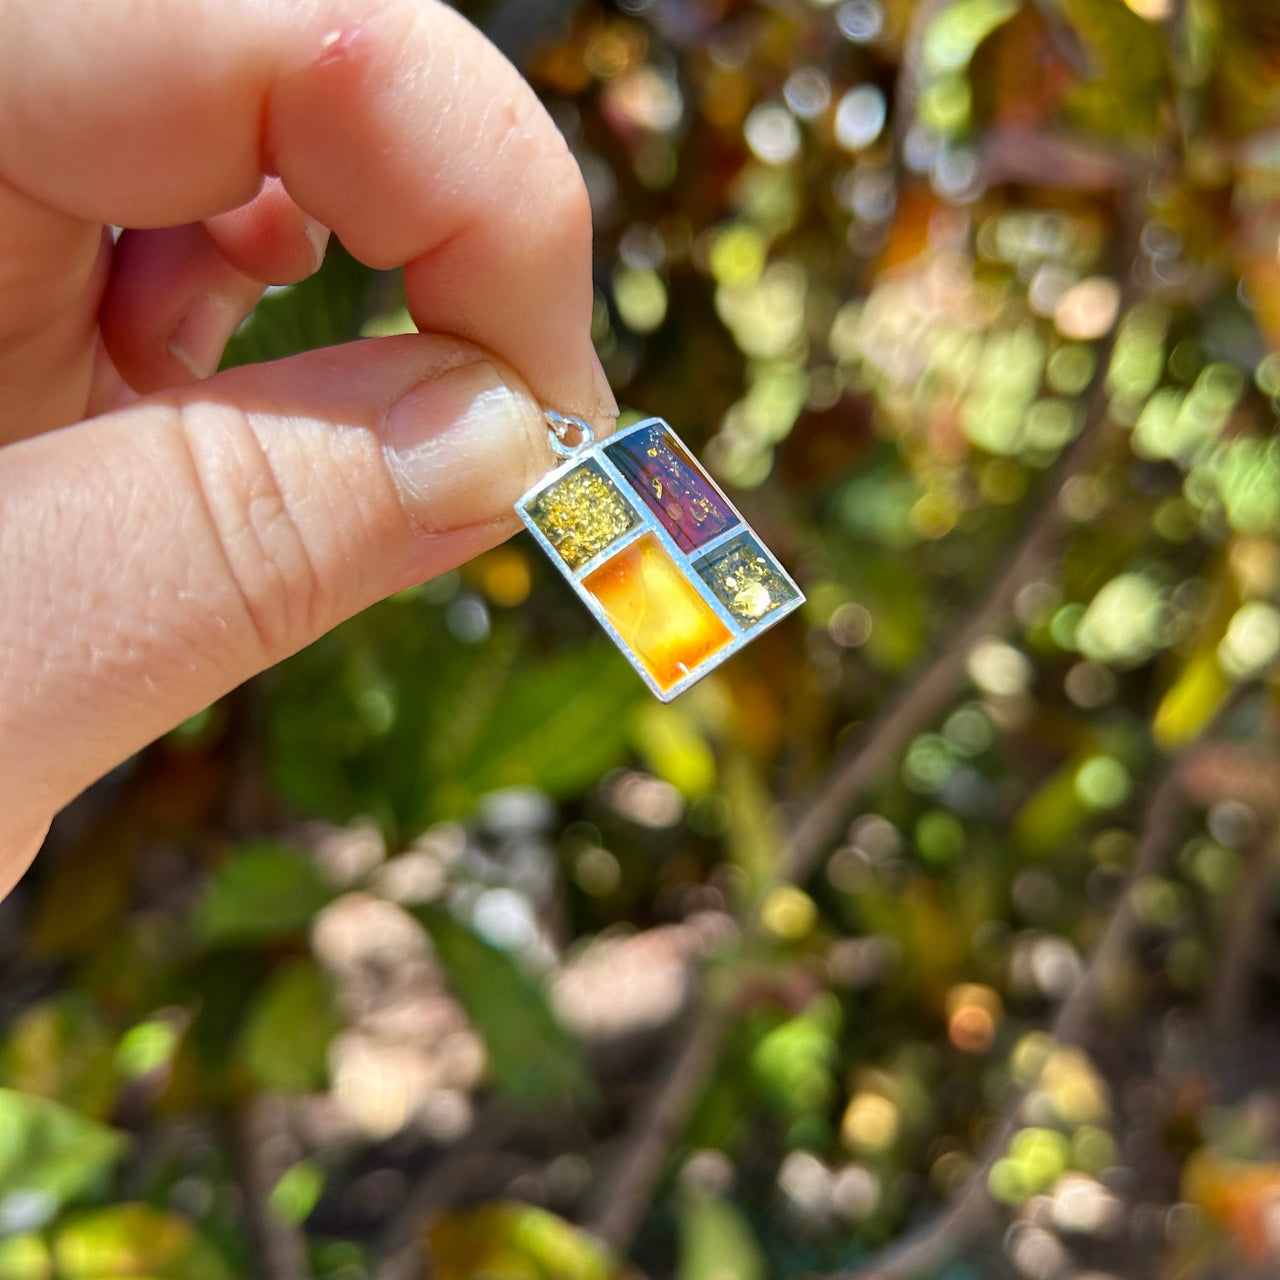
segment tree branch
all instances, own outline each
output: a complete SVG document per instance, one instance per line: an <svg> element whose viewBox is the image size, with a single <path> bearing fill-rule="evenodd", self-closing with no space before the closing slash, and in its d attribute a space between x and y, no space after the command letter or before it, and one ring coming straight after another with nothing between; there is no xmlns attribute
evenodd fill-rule
<svg viewBox="0 0 1280 1280"><path fill-rule="evenodd" d="M235 1173L241 1195L243 1222L255 1254L257 1274L261 1280L307 1280L311 1273L304 1230L280 1218L271 1208L270 1195L289 1162L288 1155L291 1145L279 1100L262 1093L228 1113L228 1126Z"/></svg>
<svg viewBox="0 0 1280 1280"><path fill-rule="evenodd" d="M900 183L908 170L905 161L906 139L916 121L924 64L924 42L929 26L956 0L920 0L913 8L904 41L893 93L893 147L895 166Z"/></svg>
<svg viewBox="0 0 1280 1280"><path fill-rule="evenodd" d="M1208 1001L1208 1027L1217 1041L1227 1040L1237 1034L1245 1022L1248 1011L1250 979L1255 972L1271 908L1269 889L1280 853L1280 823L1273 823L1262 831L1246 852L1244 872L1232 896L1222 936L1222 953L1215 972Z"/></svg>
<svg viewBox="0 0 1280 1280"><path fill-rule="evenodd" d="M423 1274L423 1258L418 1236L423 1218L431 1208L443 1205L455 1205L491 1182L496 1154L520 1129L519 1116L514 1111L491 1103L477 1118L471 1129L459 1143L431 1165L413 1184L402 1202L386 1222L373 1246L370 1274L378 1280L420 1280Z"/></svg>
<svg viewBox="0 0 1280 1280"><path fill-rule="evenodd" d="M889 702L801 811L784 846L779 860L783 879L802 883L811 873L827 845L846 820L860 797L874 784L908 743L943 712L964 678L968 655L977 640L1006 626L1019 591L1032 580L1051 557L1064 526L1060 497L1068 483L1088 468L1107 421L1106 377L1118 323L1097 352L1097 366L1089 393L1085 424L1077 438L1059 459L1031 506L1013 549L985 595L967 613L944 646Z"/></svg>
<svg viewBox="0 0 1280 1280"><path fill-rule="evenodd" d="M1022 128L1002 128L991 133L981 146L979 182L983 188L1009 183L1081 192L1121 191L1131 187L1135 173L1152 168L1150 161L1140 154L1126 152L1062 133Z"/></svg>
<svg viewBox="0 0 1280 1280"><path fill-rule="evenodd" d="M733 1000L709 1001L698 1010L689 1033L632 1123L624 1155L601 1185L589 1219L589 1231L612 1249L623 1252L637 1231L667 1159L715 1068L723 1039L731 1024Z"/></svg>

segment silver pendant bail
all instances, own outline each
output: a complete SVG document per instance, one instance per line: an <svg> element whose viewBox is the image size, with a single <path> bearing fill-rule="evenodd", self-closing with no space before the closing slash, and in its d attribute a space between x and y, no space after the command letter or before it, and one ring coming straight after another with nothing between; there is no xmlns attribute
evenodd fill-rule
<svg viewBox="0 0 1280 1280"><path fill-rule="evenodd" d="M595 442L594 430L587 421L579 417L561 414L553 410L545 408L541 411L548 428L548 435L550 447L557 456L564 459L569 459L590 448ZM570 436L577 435L577 441L570 444Z"/></svg>

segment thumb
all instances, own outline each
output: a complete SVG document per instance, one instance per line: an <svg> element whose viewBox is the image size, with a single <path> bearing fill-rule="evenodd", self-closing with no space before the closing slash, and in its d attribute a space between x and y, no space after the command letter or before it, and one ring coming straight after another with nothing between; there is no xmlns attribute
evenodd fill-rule
<svg viewBox="0 0 1280 1280"><path fill-rule="evenodd" d="M113 765L238 684L385 595L438 574L502 540L519 526L511 504L553 462L540 409L517 376L478 348L437 336L410 336L368 341L241 369L0 450L0 810L0 893L17 878L56 809Z"/></svg>

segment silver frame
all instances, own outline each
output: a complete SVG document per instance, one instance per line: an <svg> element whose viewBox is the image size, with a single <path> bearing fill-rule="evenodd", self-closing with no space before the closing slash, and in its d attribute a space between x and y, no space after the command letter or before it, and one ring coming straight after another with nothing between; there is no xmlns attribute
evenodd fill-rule
<svg viewBox="0 0 1280 1280"><path fill-rule="evenodd" d="M805 603L804 593L732 502L697 461L694 454L665 420L652 416L632 424L602 441L588 441L517 500L516 509L527 528L654 696L666 704L721 665L764 632ZM658 685L639 657L613 627L600 604L582 582L593 571L646 534L654 535L701 597L730 631L730 642L703 661L687 675L665 690ZM606 454L608 449L629 436L656 427L668 432L711 485L738 522L690 554L679 547L652 510ZM588 460L595 463L640 517L639 523L577 569L571 568L532 518L527 508L543 491ZM710 554L737 535L748 533L796 595L748 627L743 625L726 608L698 571L698 565Z"/></svg>

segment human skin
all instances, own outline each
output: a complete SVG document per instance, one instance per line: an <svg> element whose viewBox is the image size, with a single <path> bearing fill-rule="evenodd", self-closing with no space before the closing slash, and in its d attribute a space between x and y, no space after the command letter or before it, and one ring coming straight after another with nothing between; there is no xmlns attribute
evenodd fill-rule
<svg viewBox="0 0 1280 1280"><path fill-rule="evenodd" d="M0 895L26 870L57 810L101 774L203 706L381 597L446 570L505 538L518 526L510 505L551 464L539 404L585 417L607 432L617 411L591 346L590 210L580 174L559 133L517 72L457 13L430 0L4 0L0 66ZM224 343L268 283L294 282L316 269L330 228L357 258L380 269L404 265L407 304L421 334L360 342L216 375Z"/></svg>

